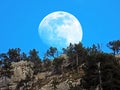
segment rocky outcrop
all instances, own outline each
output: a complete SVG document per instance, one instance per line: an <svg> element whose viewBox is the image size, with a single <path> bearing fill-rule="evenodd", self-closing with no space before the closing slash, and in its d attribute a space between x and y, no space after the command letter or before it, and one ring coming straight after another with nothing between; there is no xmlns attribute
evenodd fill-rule
<svg viewBox="0 0 120 90"><path fill-rule="evenodd" d="M14 82L18 82L22 80L25 80L27 76L28 77L32 78L33 76L34 71L33 70L34 64L32 62L28 61L22 61L18 62L12 62L13 72L13 76L11 77L11 81Z"/></svg>
<svg viewBox="0 0 120 90"><path fill-rule="evenodd" d="M41 80L46 79L46 78L51 76L52 74L53 73L49 71L49 73L47 70L46 72L42 72L37 74L37 75L34 76L36 80Z"/></svg>
<svg viewBox="0 0 120 90"><path fill-rule="evenodd" d="M21 61L17 62L13 62L11 63L12 67L13 74L11 78L5 77L1 77L0 80L0 90L9 90L7 89L12 90L53 90L54 88L54 78L58 79L57 80L57 86L56 84L57 90L69 90L71 86L75 86L80 84L80 75L83 75L80 73L76 73L76 76L74 72L73 73L69 72L64 73L60 74L56 75L58 74L53 74L52 71L44 71L40 72L36 75L34 75L34 64L32 62L28 61ZM62 57L63 58L65 58L66 62L64 62L63 67L67 67L67 62L68 56L67 58L64 54ZM81 71L82 73L82 70Z"/></svg>
<svg viewBox="0 0 120 90"><path fill-rule="evenodd" d="M79 85L80 85L80 79L78 79L74 81L68 79L64 81L59 83L57 86L56 84L57 90L69 90L72 85L73 87ZM40 90L54 90L54 88L52 84L52 80L53 81L52 79L48 84L44 85Z"/></svg>
<svg viewBox="0 0 120 90"><path fill-rule="evenodd" d="M33 69L34 65L32 62L28 61L21 61L19 62L13 62L11 63L12 67L12 68L11 72L12 70L13 74L11 77L12 78L9 78L5 76L1 77L0 80L0 90L9 90L7 89L12 90L16 90L16 89L20 82L21 84L21 81L26 81L26 79L31 78L29 79L33 78L33 73L34 73ZM19 90L18 88L17 90Z"/></svg>

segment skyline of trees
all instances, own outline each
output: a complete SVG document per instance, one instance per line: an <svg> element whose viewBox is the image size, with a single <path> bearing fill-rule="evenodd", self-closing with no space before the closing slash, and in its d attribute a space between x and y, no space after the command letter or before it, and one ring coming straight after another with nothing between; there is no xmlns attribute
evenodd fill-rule
<svg viewBox="0 0 120 90"><path fill-rule="evenodd" d="M119 90L120 88L120 68L120 64L115 56L117 54L119 54L120 48L120 40L115 40L117 41L112 41L108 42L107 46L112 50L113 50L113 54L108 53L104 53L104 51L101 51L99 43L98 45L93 44L91 47L84 47L82 43L74 44L70 44L67 48L63 48L63 53L61 54L66 54L68 57L67 63L64 63L65 61L66 60L58 55L58 51L56 47L51 47L47 50L43 59L42 60L39 56L39 52L35 49L30 50L28 56L27 54L23 52L21 54L21 49L19 48L13 48L8 50L8 52L0 54L0 61L1 73L0 77L5 76L10 78L12 75L11 68L12 70L11 63L14 62L18 62L22 60L30 61L33 62L34 66L33 71L34 69L34 75L38 74L38 73L47 71L51 71L54 73L52 74L57 74L59 75L70 71L71 72L79 74L79 68L82 64L82 68L84 72L84 75L82 76L80 81L81 83L77 88L81 87L79 88L90 90L95 90L95 88L100 87L98 88L102 87L103 89L104 90Z"/></svg>

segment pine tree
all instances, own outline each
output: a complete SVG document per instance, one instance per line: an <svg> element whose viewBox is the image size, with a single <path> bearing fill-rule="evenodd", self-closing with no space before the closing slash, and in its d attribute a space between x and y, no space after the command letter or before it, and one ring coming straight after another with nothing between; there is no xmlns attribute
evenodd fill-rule
<svg viewBox="0 0 120 90"><path fill-rule="evenodd" d="M114 55L119 53L120 49L120 40L113 40L115 41L111 41L107 44L107 48L108 46L112 51L113 49L113 53Z"/></svg>
<svg viewBox="0 0 120 90"><path fill-rule="evenodd" d="M19 48L12 49L14 48L10 49L9 50L7 53L7 54L9 58L9 60L16 62L20 61L20 53L21 49Z"/></svg>
<svg viewBox="0 0 120 90"><path fill-rule="evenodd" d="M120 68L119 70L120 66L116 61L116 59L113 55L107 54L105 54L103 55L100 57L99 57L101 61L101 70L102 80L102 84L103 90L120 90L120 77L119 79L120 75Z"/></svg>
<svg viewBox="0 0 120 90"><path fill-rule="evenodd" d="M42 63L40 58L38 54L38 50L37 52L36 49L32 49L34 50L30 50L29 54L30 54L28 58L31 62L33 62L35 67L34 68L34 73L36 74L41 71L42 68L41 63Z"/></svg>
<svg viewBox="0 0 120 90"><path fill-rule="evenodd" d="M5 53L1 53L0 56L0 58L2 62L2 66L1 75L7 77L9 77L10 78L13 73L11 70L12 69L11 62L7 54Z"/></svg>
<svg viewBox="0 0 120 90"><path fill-rule="evenodd" d="M57 57L58 56L58 52L56 47L50 47L48 51L47 49L46 56L49 57L51 59L53 59Z"/></svg>
<svg viewBox="0 0 120 90"><path fill-rule="evenodd" d="M83 89L94 90L95 90L95 88L99 85L100 81L99 78L99 74L98 61L99 63L98 57L101 53L98 49L96 45L91 46L93 47L87 48L87 57L84 64L82 68L83 68L84 72L85 75L82 77L81 82L81 86Z"/></svg>

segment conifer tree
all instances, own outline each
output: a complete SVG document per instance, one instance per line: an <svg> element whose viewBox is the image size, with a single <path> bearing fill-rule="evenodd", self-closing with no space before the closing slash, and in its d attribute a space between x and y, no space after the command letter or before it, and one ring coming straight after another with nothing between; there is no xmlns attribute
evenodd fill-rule
<svg viewBox="0 0 120 90"><path fill-rule="evenodd" d="M112 51L113 49L113 53L114 55L119 53L120 49L120 40L113 40L115 41L111 41L107 44L107 48L108 46Z"/></svg>

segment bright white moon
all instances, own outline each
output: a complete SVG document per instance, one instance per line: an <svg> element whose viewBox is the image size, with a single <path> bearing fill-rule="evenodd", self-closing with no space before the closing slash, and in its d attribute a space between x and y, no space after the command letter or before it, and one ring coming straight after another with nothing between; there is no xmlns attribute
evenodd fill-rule
<svg viewBox="0 0 120 90"><path fill-rule="evenodd" d="M49 14L45 17L43 19L39 25L39 28L38 29L40 37L46 45L56 47L59 49L65 48L66 47L71 43L73 44L81 42L82 38L82 30L80 22L78 21L76 17L69 13L62 11L56 11L58 12L54 12Z"/></svg>

